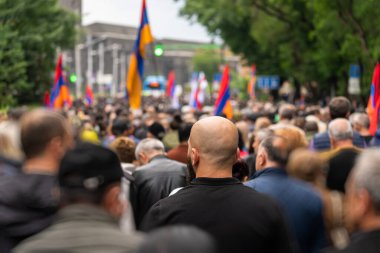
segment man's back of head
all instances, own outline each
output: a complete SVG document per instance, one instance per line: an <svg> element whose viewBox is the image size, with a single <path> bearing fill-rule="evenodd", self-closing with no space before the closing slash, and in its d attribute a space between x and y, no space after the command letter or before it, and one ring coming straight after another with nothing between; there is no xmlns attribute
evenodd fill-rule
<svg viewBox="0 0 380 253"><path fill-rule="evenodd" d="M363 131L368 131L370 126L370 121L368 115L364 113L358 113L356 112L351 115L349 119L352 126L354 130L360 133Z"/></svg>
<svg viewBox="0 0 380 253"><path fill-rule="evenodd" d="M333 120L339 118L348 118L349 115L351 110L351 104L349 100L346 97L340 96L336 97L335 97L330 101L329 106L330 116L331 120Z"/></svg>
<svg viewBox="0 0 380 253"><path fill-rule="evenodd" d="M60 114L56 112L44 109L35 109L25 114L22 118L20 123L21 143L26 159L26 163L31 160L42 158L46 160L50 160L58 165L59 161L72 143L72 137L69 125L66 119Z"/></svg>
<svg viewBox="0 0 380 253"><path fill-rule="evenodd" d="M116 137L123 136L127 136L129 133L130 135L129 130L131 130L132 126L132 125L128 119L129 118L123 117L118 117L112 122L112 126L111 128L112 134L116 136Z"/></svg>
<svg viewBox="0 0 380 253"><path fill-rule="evenodd" d="M178 133L179 141L180 143L187 142L190 136L191 130L191 129L193 125L192 123L184 123L180 125L178 129Z"/></svg>
<svg viewBox="0 0 380 253"><path fill-rule="evenodd" d="M353 131L350 122L346 119L342 118L338 118L331 121L328 126L328 131L330 138L333 149L334 148L341 146L341 144L352 144L353 135Z"/></svg>
<svg viewBox="0 0 380 253"><path fill-rule="evenodd" d="M258 149L256 161L256 169L259 170L265 169L271 167L277 167L283 168L286 166L289 154L289 148L287 142L285 138L281 136L274 135L264 139L260 144Z"/></svg>
<svg viewBox="0 0 380 253"><path fill-rule="evenodd" d="M294 117L296 113L296 109L294 105L290 104L282 104L279 109L279 113L280 119L290 120Z"/></svg>
<svg viewBox="0 0 380 253"><path fill-rule="evenodd" d="M156 156L165 154L165 149L164 145L160 140L152 138L146 138L139 142L139 143L136 147L135 152L135 156L138 161L143 165L147 164L150 160Z"/></svg>
<svg viewBox="0 0 380 253"><path fill-rule="evenodd" d="M197 177L218 177L222 175L227 177L232 175L232 166L236 161L239 155L238 148L238 131L235 125L230 121L224 118L216 116L205 118L195 123L192 128L189 141L188 155L191 161L191 165L194 169Z"/></svg>
<svg viewBox="0 0 380 253"><path fill-rule="evenodd" d="M58 175L58 179L61 190L61 204L65 206L73 204L84 203L94 205L104 208L117 219L121 213L113 213L106 204L116 204L113 202L106 202L107 195L110 191L110 187L113 186L117 187L117 191L120 192L120 181L123 175L120 163L116 154L110 150L94 144L84 142L78 144L71 150L66 153L61 162Z"/></svg>

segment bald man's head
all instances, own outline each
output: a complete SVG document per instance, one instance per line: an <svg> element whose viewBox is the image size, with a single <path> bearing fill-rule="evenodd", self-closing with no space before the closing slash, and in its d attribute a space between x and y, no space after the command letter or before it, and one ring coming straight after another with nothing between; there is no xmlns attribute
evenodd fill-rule
<svg viewBox="0 0 380 253"><path fill-rule="evenodd" d="M224 118L216 116L212 116L201 120L195 123L192 128L189 140L189 150L188 154L192 161L193 165L199 163L208 164L209 166L222 167L226 168L231 166L231 169L237 158L238 142L238 131L235 125L230 121Z"/></svg>

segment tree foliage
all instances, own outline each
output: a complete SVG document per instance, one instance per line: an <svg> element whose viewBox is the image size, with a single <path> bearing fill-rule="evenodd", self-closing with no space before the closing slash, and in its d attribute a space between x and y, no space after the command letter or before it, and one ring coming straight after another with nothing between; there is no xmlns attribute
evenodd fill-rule
<svg viewBox="0 0 380 253"><path fill-rule="evenodd" d="M0 78L1 84L0 91L6 89L8 93L14 96L8 101L19 103L28 103L41 101L43 92L51 86L53 81L53 71L55 66L57 49L67 49L73 47L76 39L76 28L77 17L72 13L63 9L58 5L57 0L0 0L0 30L5 31L5 35L1 34L0 49L0 58L1 62L0 71L2 75ZM9 72L12 68L16 69L18 74Z"/></svg>
<svg viewBox="0 0 380 253"><path fill-rule="evenodd" d="M192 61L192 65L194 69L194 71L198 72L202 71L205 73L206 79L210 81L213 79L213 75L218 72L219 72L219 67L221 63L221 57L219 52L218 51L220 50L208 49L200 49L195 52L194 58L193 56Z"/></svg>
<svg viewBox="0 0 380 253"><path fill-rule="evenodd" d="M24 53L22 49L21 43L17 40L18 35L17 32L12 32L7 25L0 26L0 94L0 108L10 105L15 104L17 95L17 90L21 90L27 88L26 77L26 63L24 59Z"/></svg>
<svg viewBox="0 0 380 253"><path fill-rule="evenodd" d="M374 64L380 55L380 25L380 16L377 12L380 8L380 1L374 0L338 0L334 1L326 0L219 0L212 1L206 0L185 0L185 4L181 11L182 15L205 26L211 34L220 36L223 40L235 53L243 55L249 63L257 63L258 74L277 74L285 78L292 78L298 83L304 84L316 81L323 87L343 87L346 91L349 64L356 63L361 65L363 71L362 86L369 87Z"/></svg>

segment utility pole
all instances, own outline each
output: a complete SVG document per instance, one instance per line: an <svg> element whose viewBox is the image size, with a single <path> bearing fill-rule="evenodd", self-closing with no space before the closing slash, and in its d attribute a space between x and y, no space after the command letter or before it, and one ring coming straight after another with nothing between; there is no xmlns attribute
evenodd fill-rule
<svg viewBox="0 0 380 253"><path fill-rule="evenodd" d="M77 76L76 85L76 97L78 100L81 96L81 86L82 82L81 63L81 49L83 48L83 44L77 44L75 47L75 71Z"/></svg>
<svg viewBox="0 0 380 253"><path fill-rule="evenodd" d="M87 82L90 87L93 88L92 79L93 69L92 52L92 37L91 35L87 35Z"/></svg>
<svg viewBox="0 0 380 253"><path fill-rule="evenodd" d="M113 44L112 46L113 64L113 77L112 84L111 95L112 97L116 97L117 93L118 83L118 62L119 64L118 53L119 47L117 44Z"/></svg>
<svg viewBox="0 0 380 253"><path fill-rule="evenodd" d="M99 93L102 94L103 94L103 83L101 83L103 78L104 72L104 55L105 51L104 48L104 44L102 41L100 44L99 42L98 51L99 62L98 77L101 79L99 80L98 81L99 89Z"/></svg>
<svg viewBox="0 0 380 253"><path fill-rule="evenodd" d="M126 85L126 55L125 51L122 51L122 53L120 57L120 73L121 77L120 88L120 92L123 92L126 88L125 89Z"/></svg>

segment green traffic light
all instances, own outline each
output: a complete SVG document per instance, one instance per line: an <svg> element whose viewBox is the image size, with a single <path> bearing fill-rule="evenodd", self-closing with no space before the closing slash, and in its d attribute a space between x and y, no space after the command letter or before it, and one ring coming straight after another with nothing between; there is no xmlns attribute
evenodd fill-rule
<svg viewBox="0 0 380 253"><path fill-rule="evenodd" d="M70 82L75 83L77 80L77 76L75 74L71 74L70 77Z"/></svg>
<svg viewBox="0 0 380 253"><path fill-rule="evenodd" d="M162 56L164 52L164 50L162 44L157 44L155 47L154 51L154 55L157 56Z"/></svg>

